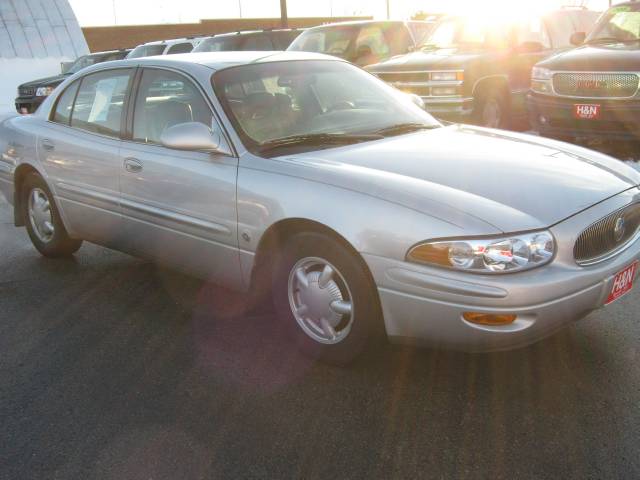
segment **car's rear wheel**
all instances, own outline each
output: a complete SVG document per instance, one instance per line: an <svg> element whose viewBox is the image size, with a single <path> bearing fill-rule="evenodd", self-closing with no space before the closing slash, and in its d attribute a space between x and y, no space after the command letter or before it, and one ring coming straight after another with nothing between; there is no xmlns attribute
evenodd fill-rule
<svg viewBox="0 0 640 480"><path fill-rule="evenodd" d="M47 257L60 257L69 256L76 252L82 245L82 241L70 238L64 226L50 190L40 175L36 174L29 174L25 180L22 189L22 203L24 215L24 221L30 238L33 244L40 253Z"/></svg>
<svg viewBox="0 0 640 480"><path fill-rule="evenodd" d="M361 260L334 238L320 233L301 233L290 238L280 250L273 271L273 288L274 302L278 318L298 348L306 354L333 364L343 365L349 363L363 351L383 330L379 303L375 286Z"/></svg>
<svg viewBox="0 0 640 480"><path fill-rule="evenodd" d="M481 126L489 128L496 128L505 129L510 127L510 115L508 98L502 90L498 88L491 88L479 95L476 106L475 117L475 123Z"/></svg>

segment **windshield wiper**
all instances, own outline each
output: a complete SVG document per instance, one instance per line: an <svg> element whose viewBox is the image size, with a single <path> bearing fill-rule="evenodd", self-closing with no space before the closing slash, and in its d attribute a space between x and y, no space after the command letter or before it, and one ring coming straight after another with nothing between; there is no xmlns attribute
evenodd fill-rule
<svg viewBox="0 0 640 480"><path fill-rule="evenodd" d="M407 133L410 133L422 130L429 130L439 128L442 126L438 125L432 125L421 123L414 122L416 123L403 123L394 125L380 129L372 133L379 135L388 136L399 135Z"/></svg>
<svg viewBox="0 0 640 480"><path fill-rule="evenodd" d="M334 145L345 145L367 141L378 140L384 137L380 134L347 134L325 133L318 133L316 134L309 134L295 135L272 140L260 144L258 148L262 151L267 151L279 148L294 146L311 146Z"/></svg>

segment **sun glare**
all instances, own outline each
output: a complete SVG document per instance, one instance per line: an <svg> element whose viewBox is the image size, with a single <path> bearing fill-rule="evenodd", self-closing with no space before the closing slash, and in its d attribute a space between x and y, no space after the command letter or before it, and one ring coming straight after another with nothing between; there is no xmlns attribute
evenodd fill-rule
<svg viewBox="0 0 640 480"><path fill-rule="evenodd" d="M564 4L556 0L450 0L446 2L436 1L414 0L413 3L415 9L427 12L439 13L458 14L477 18L487 22L511 20L538 14L557 8Z"/></svg>

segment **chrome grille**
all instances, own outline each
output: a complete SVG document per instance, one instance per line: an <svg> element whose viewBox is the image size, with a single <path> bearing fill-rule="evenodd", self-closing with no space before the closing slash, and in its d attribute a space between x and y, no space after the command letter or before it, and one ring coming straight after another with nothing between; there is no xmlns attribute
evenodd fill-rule
<svg viewBox="0 0 640 480"><path fill-rule="evenodd" d="M623 248L637 236L640 231L640 203L635 203L609 215L592 225L582 232L578 238L574 247L574 256L578 264L585 265L596 263L614 254ZM616 235L616 226L621 218L624 223L625 227L622 235Z"/></svg>
<svg viewBox="0 0 640 480"><path fill-rule="evenodd" d="M36 90L35 88L31 87L20 87L19 90L19 95L22 96L35 96Z"/></svg>
<svg viewBox="0 0 640 480"><path fill-rule="evenodd" d="M576 97L597 98L621 98L634 96L638 90L639 84L639 78L637 74L632 73L557 73L553 77L553 86L556 93L560 95Z"/></svg>

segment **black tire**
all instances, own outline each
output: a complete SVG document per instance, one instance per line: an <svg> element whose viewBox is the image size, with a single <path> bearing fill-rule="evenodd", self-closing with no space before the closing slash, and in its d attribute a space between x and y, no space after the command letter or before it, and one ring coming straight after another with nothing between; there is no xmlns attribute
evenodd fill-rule
<svg viewBox="0 0 640 480"><path fill-rule="evenodd" d="M480 93L476 101L474 116L474 123L480 126L491 128L509 129L511 125L511 115L509 101L508 97L502 89L495 87ZM498 119L490 122L487 118L488 112L490 108L494 109L498 109L499 115Z"/></svg>
<svg viewBox="0 0 640 480"><path fill-rule="evenodd" d="M53 258L67 257L72 255L82 246L82 241L70 238L65 228L54 200L52 193L41 176L32 172L26 178L22 187L21 192L22 196L21 200L24 222L26 226L28 234L34 246L43 256ZM29 215L29 199L35 189L37 189L45 195L48 200L54 231L50 239L45 241L41 239L35 230Z"/></svg>
<svg viewBox="0 0 640 480"><path fill-rule="evenodd" d="M277 254L273 269L272 288L274 304L278 320L298 350L311 357L333 365L346 365L352 362L364 349L383 337L384 327L376 287L360 258L334 238L320 233L309 232L297 234L290 238ZM289 286L290 274L299 261L308 258L319 258L327 261L338 270L348 287L353 307L353 317L347 315L351 326L345 338L336 344L324 344L313 338L300 326L294 315L289 296Z"/></svg>

